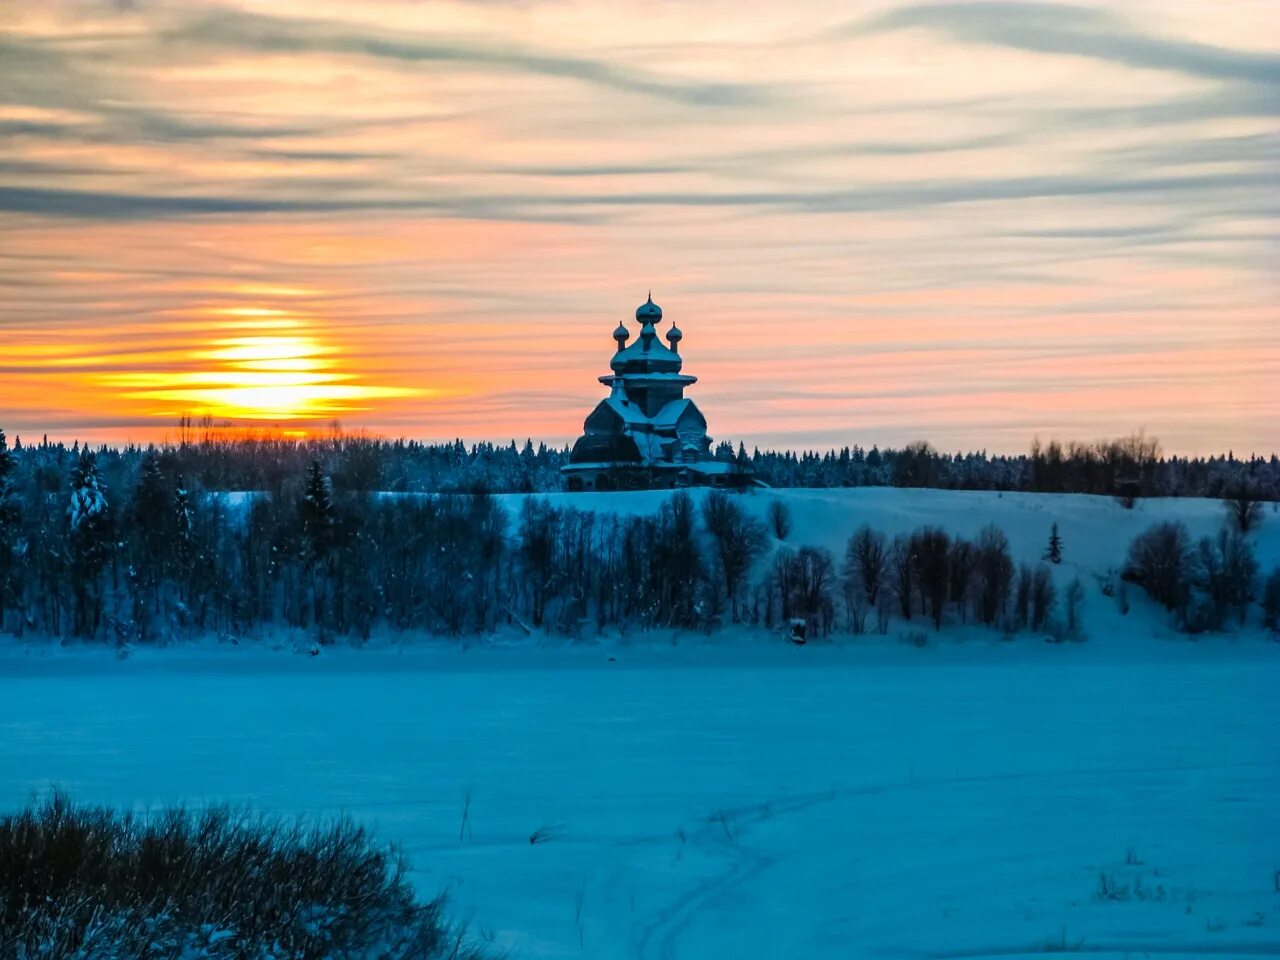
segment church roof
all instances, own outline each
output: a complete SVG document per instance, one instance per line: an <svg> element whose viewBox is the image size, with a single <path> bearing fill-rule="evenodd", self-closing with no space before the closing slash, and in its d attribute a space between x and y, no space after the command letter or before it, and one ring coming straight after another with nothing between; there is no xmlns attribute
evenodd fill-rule
<svg viewBox="0 0 1280 960"><path fill-rule="evenodd" d="M674 427L686 410L693 406L692 400L688 398L683 398L669 402L663 406L653 418L654 425L661 427Z"/></svg>
<svg viewBox="0 0 1280 960"><path fill-rule="evenodd" d="M670 366L674 370L678 370L683 362L680 355L654 338L650 338L647 350L642 336L628 346L616 352L610 364L615 370L621 365L628 365L639 362L655 363L662 367Z"/></svg>
<svg viewBox="0 0 1280 960"><path fill-rule="evenodd" d="M643 411L637 404L627 401L621 396L616 394L606 398L602 402L619 415L624 422L630 426L649 422Z"/></svg>

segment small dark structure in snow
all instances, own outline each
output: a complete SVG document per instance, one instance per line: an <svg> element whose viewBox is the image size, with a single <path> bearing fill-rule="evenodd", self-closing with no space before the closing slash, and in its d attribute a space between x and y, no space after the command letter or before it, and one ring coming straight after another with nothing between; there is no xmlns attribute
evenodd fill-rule
<svg viewBox="0 0 1280 960"><path fill-rule="evenodd" d="M661 488L700 485L727 486L745 485L751 481L749 464L713 457L705 418L683 391L698 379L682 372L683 359L678 352L683 333L673 324L666 333L667 346L660 343L655 326L663 321L662 309L650 298L636 310L636 320L641 326L639 337L628 345L630 332L621 322L612 335L617 347L611 362L612 372L598 379L611 390L584 421L584 433L573 446L569 463L562 468L568 490L596 490Z"/></svg>
<svg viewBox="0 0 1280 960"><path fill-rule="evenodd" d="M789 626L790 632L788 638L793 644L800 645L804 645L807 641L807 621L803 618L794 618L790 620Z"/></svg>

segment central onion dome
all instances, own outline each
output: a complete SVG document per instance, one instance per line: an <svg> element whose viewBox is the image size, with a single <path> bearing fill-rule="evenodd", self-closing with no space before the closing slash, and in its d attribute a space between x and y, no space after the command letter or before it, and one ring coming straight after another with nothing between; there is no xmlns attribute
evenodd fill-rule
<svg viewBox="0 0 1280 960"><path fill-rule="evenodd" d="M662 321L662 312L661 307L654 303L650 294L646 302L638 307L635 314L636 320L642 323L656 323Z"/></svg>

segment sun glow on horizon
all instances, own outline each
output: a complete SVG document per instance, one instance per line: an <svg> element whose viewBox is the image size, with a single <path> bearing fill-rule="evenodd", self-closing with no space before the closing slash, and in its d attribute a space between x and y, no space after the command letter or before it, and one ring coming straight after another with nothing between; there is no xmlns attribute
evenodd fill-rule
<svg viewBox="0 0 1280 960"><path fill-rule="evenodd" d="M191 351L188 356L197 369L114 372L99 374L100 382L121 392L122 397L164 404L146 411L153 416L197 415L230 420L279 421L301 421L331 418L341 413L368 409L371 400L415 396L428 392L417 388L374 385L358 382L357 373L341 370L337 348L308 333L279 332L272 309L238 309L226 311L233 315L271 317L268 332L215 339L206 348Z"/></svg>

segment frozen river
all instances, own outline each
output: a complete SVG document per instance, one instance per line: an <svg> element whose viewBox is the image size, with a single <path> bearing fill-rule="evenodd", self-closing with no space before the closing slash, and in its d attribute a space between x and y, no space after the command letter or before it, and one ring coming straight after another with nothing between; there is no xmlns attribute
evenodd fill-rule
<svg viewBox="0 0 1280 960"><path fill-rule="evenodd" d="M1280 656L1180 650L1175 657L1110 661L1076 649L941 651L763 650L744 657L724 648L692 652L526 652L349 655L317 661L288 657L21 660L0 660L0 804L7 808L56 782L82 800L128 805L225 800L275 811L351 814L406 849L424 893L449 889L455 915L515 957L635 958L1010 957L1073 948L1118 955L1280 955L1280 733Z"/></svg>

